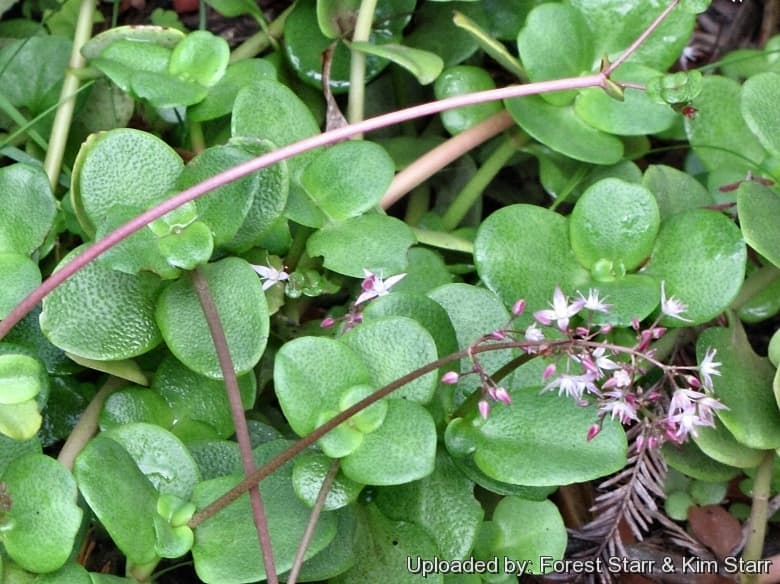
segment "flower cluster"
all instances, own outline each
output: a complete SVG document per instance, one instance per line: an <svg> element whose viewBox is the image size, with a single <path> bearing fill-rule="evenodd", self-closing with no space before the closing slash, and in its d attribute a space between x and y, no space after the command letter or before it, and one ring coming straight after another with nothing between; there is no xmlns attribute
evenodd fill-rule
<svg viewBox="0 0 780 584"><path fill-rule="evenodd" d="M512 309L513 316L505 327L481 338L473 346L507 339L514 340L524 352L548 360L542 376L543 392L555 391L583 406L596 405L598 418L588 432L587 439L592 441L598 434L605 418L617 419L623 425L646 424L649 431L641 433L649 448L667 441L681 445L690 436L698 436L698 427L715 425L715 412L727 408L713 397L713 377L720 374L715 350L708 350L698 366L666 364L656 358L653 343L665 335L667 330L659 324L663 317L692 322L683 316L687 305L666 293L666 285L662 281L659 317L645 327L635 318L632 324L637 337L633 345L625 346L610 341L611 325L594 325L595 313L608 313L611 307L593 288L571 299L557 286L549 307L533 313L534 321L522 331L512 330L511 323L524 311L525 303L519 300ZM481 417L487 419L493 402L512 403L509 392L484 371L471 350L472 369L464 374L479 375L482 389L477 406ZM442 383L456 384L461 376L451 370L443 376ZM660 370L661 376L647 374L652 370Z"/></svg>
<svg viewBox="0 0 780 584"><path fill-rule="evenodd" d="M337 317L329 316L323 319L319 325L323 328L331 328L339 322L343 323L341 332L345 332L362 322L361 305L373 299L389 294L391 288L406 276L406 272L391 276L386 279L379 275L363 268L364 278L361 283L361 293L357 298L350 306L349 311L343 317Z"/></svg>

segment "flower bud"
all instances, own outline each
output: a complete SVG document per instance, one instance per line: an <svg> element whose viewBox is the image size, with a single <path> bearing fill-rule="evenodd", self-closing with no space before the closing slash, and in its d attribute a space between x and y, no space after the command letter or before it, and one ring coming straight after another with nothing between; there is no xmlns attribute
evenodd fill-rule
<svg viewBox="0 0 780 584"><path fill-rule="evenodd" d="M495 399L507 405L511 405L512 401L510 396L507 390L503 387L498 387L495 391Z"/></svg>
<svg viewBox="0 0 780 584"><path fill-rule="evenodd" d="M334 318L329 316L325 318L321 321L320 326L322 328L330 328L335 325L336 322Z"/></svg>
<svg viewBox="0 0 780 584"><path fill-rule="evenodd" d="M480 400L478 404L478 409L481 417L485 420L488 418L490 410L490 405L488 401L484 400Z"/></svg>
<svg viewBox="0 0 780 584"><path fill-rule="evenodd" d="M598 424L594 424L589 427L589 428L587 432L586 441L590 441L596 437L600 432L602 427Z"/></svg>
<svg viewBox="0 0 780 584"><path fill-rule="evenodd" d="M514 304L512 308L512 314L516 316L522 315L526 307L526 303L525 299L518 299Z"/></svg>
<svg viewBox="0 0 780 584"><path fill-rule="evenodd" d="M459 380L459 374L454 371L448 371L441 377L441 382L445 384L456 384Z"/></svg>
<svg viewBox="0 0 780 584"><path fill-rule="evenodd" d="M556 369L556 367L554 363L550 363L552 364L547 365L543 373L543 380L546 380L550 378L555 373Z"/></svg>

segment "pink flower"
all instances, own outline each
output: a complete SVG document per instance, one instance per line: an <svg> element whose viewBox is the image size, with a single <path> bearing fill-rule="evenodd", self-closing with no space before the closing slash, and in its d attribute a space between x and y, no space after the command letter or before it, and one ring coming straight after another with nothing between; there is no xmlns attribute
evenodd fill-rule
<svg viewBox="0 0 780 584"><path fill-rule="evenodd" d="M605 397L611 398L603 403L599 409L602 412L610 414L611 418L618 418L622 424L626 424L631 421L638 421L635 396L631 393L621 390L606 392Z"/></svg>
<svg viewBox="0 0 780 584"><path fill-rule="evenodd" d="M599 291L594 289L589 289L587 299L582 293L578 291L579 297L583 303L584 308L591 311L598 312L607 313L612 306L603 302L607 298L599 298Z"/></svg>
<svg viewBox="0 0 780 584"><path fill-rule="evenodd" d="M562 374L555 379L542 389L542 393L548 391L558 388L558 395L565 395L576 400L581 400L583 395L586 391L594 394L598 394L598 390L593 382L596 376L591 373L587 373L583 375L576 375Z"/></svg>
<svg viewBox="0 0 780 584"><path fill-rule="evenodd" d="M264 291L267 290L276 284L289 280L289 274L283 270L279 270L270 266L252 265L254 270L260 277L263 281L262 287Z"/></svg>
<svg viewBox="0 0 780 584"><path fill-rule="evenodd" d="M563 293L560 287L556 286L553 297L553 301L550 305L551 309L540 310L535 312L534 316L538 322L547 326L551 324L553 320L556 321L557 326L560 330L565 332L568 326L570 318L581 311L585 302L584 300L576 300L570 304L568 298Z"/></svg>
<svg viewBox="0 0 780 584"><path fill-rule="evenodd" d="M714 375L719 376L720 374L719 368L722 364L719 362L713 362L717 351L716 349L708 349L706 352L704 357L699 365L699 373L703 382L705 387L709 389L713 389L713 382L711 376Z"/></svg>
<svg viewBox="0 0 780 584"><path fill-rule="evenodd" d="M361 284L362 292L358 297L355 303L357 305L374 298L384 296L388 294L391 287L393 286L406 276L406 273L398 274L390 277L385 280L382 277L364 269L364 279Z"/></svg>
<svg viewBox="0 0 780 584"><path fill-rule="evenodd" d="M539 342L545 339L543 331L535 324L537 323L533 323L527 327L524 335L526 340L533 342Z"/></svg>
<svg viewBox="0 0 780 584"><path fill-rule="evenodd" d="M665 315L671 318L675 318L687 322L693 322L689 319L685 318L679 315L687 310L688 306L672 296L667 299L665 289L665 281L661 281L661 312Z"/></svg>

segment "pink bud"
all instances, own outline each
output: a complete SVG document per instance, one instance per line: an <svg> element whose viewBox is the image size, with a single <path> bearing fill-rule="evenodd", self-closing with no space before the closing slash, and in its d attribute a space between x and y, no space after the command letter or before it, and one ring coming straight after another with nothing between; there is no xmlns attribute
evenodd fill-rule
<svg viewBox="0 0 780 584"><path fill-rule="evenodd" d="M335 325L336 321L333 317L326 317L321 321L320 326L322 328L329 328Z"/></svg>
<svg viewBox="0 0 780 584"><path fill-rule="evenodd" d="M596 437L600 432L602 427L598 424L594 424L589 427L589 428L587 432L586 441L590 441Z"/></svg>
<svg viewBox="0 0 780 584"><path fill-rule="evenodd" d="M586 337L589 333L590 332L588 328L580 326L575 329L575 334L580 337Z"/></svg>
<svg viewBox="0 0 780 584"><path fill-rule="evenodd" d="M456 384L459 380L459 374L454 371L448 371L441 377L441 382L445 384Z"/></svg>
<svg viewBox="0 0 780 584"><path fill-rule="evenodd" d="M510 395L504 387L498 387L495 391L495 399L507 405L511 405L512 401Z"/></svg>
<svg viewBox="0 0 780 584"><path fill-rule="evenodd" d="M694 389L698 389L701 387L701 383L699 379L694 376L690 375L685 377L690 386Z"/></svg>
<svg viewBox="0 0 780 584"><path fill-rule="evenodd" d="M547 380L548 379L555 373L556 369L556 367L554 363L550 363L552 364L547 365L543 373L543 380Z"/></svg>
<svg viewBox="0 0 780 584"><path fill-rule="evenodd" d="M525 309L526 305L526 301L523 299L518 299L514 304L512 308L512 314L516 316L522 315Z"/></svg>
<svg viewBox="0 0 780 584"><path fill-rule="evenodd" d="M610 333L613 329L613 325L609 324L608 324L601 326L600 331L602 334L606 334Z"/></svg>
<svg viewBox="0 0 780 584"><path fill-rule="evenodd" d="M634 330L639 330L640 326L640 322L635 316L631 321L631 325Z"/></svg>
<svg viewBox="0 0 780 584"><path fill-rule="evenodd" d="M478 404L478 409L481 417L485 420L488 418L490 410L490 404L485 400L480 400Z"/></svg>
<svg viewBox="0 0 780 584"><path fill-rule="evenodd" d="M666 332L667 329L663 327L655 327L650 330L651 334L654 339L658 339L662 337Z"/></svg>
<svg viewBox="0 0 780 584"><path fill-rule="evenodd" d="M506 339L506 336L503 331L499 330L497 330L490 333L490 337L495 340L501 341Z"/></svg>

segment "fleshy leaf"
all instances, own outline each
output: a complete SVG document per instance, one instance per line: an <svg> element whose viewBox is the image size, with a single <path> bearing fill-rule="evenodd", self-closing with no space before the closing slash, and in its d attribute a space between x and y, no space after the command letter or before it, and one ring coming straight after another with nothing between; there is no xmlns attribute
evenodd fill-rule
<svg viewBox="0 0 780 584"><path fill-rule="evenodd" d="M118 443L104 436L99 436L90 441L75 460L74 472L80 491L87 503L105 528L118 548L135 564L146 564L156 559L153 519L156 514L157 492L144 474L139 470L130 454Z"/></svg>
<svg viewBox="0 0 780 584"><path fill-rule="evenodd" d="M307 242L307 251L312 256L322 256L325 267L338 273L354 277L364 278L364 269L386 278L403 271L406 265L406 252L416 241L413 233L407 225L398 219L386 215L366 214L340 223L326 226L312 235Z"/></svg>
<svg viewBox="0 0 780 584"><path fill-rule="evenodd" d="M245 493L241 497L195 529L195 541L192 551L196 573L204 582L252 582L265 579L265 571L250 507L249 495ZM277 571L282 572L291 567L296 551L309 519L310 509L296 497L291 484L292 465L288 463L263 480L260 485ZM192 500L200 510L241 481L241 475L230 475L202 482L196 486ZM334 514L325 512L320 517L306 552L306 558L310 558L326 547L336 535L336 518ZM260 446L254 450L256 466L260 466L285 449L290 443L281 439ZM225 553L226 542L230 542L230 554Z"/></svg>
<svg viewBox="0 0 780 584"><path fill-rule="evenodd" d="M353 329L341 339L366 364L371 372L372 386L379 388L418 368L435 360L438 356L434 340L425 328L410 318L394 316L373 320ZM431 372L408 383L394 393L393 397L407 399L424 404L430 401L438 382L436 372Z"/></svg>
<svg viewBox="0 0 780 584"><path fill-rule="evenodd" d="M464 477L445 453L441 452L437 455L435 471L430 475L418 481L403 485L381 489L376 500L377 507L389 518L413 523L424 529L437 544L440 558L448 561L466 559L473 546L484 512L481 505L473 495L474 484Z"/></svg>
<svg viewBox="0 0 780 584"><path fill-rule="evenodd" d="M662 452L664 459L670 467L690 477L700 480L712 482L727 481L739 475L740 469L723 464L704 454L694 441L690 440L682 445L665 444L662 448Z"/></svg>
<svg viewBox="0 0 780 584"><path fill-rule="evenodd" d="M759 450L748 447L738 442L720 420L716 420L716 428L704 427L698 428L698 436L693 438L697 446L709 457L723 464L740 468L756 468L760 463L765 453Z"/></svg>
<svg viewBox="0 0 780 584"><path fill-rule="evenodd" d="M780 414L772 388L775 369L766 358L760 357L754 353L741 326L737 322L732 329L712 328L703 331L697 342L697 354L701 360L707 350L716 349L718 361L722 363L720 376L713 377L714 396L730 409L717 411L720 420L739 442L752 448L765 450L780 447Z"/></svg>
<svg viewBox="0 0 780 584"><path fill-rule="evenodd" d="M538 96L532 96L510 99L505 101L506 106L516 123L531 136L552 149L573 159L596 164L614 164L623 157L623 144L617 137L603 132L589 125L576 115L572 106L558 106L550 104Z"/></svg>
<svg viewBox="0 0 780 584"><path fill-rule="evenodd" d="M664 165L649 165L645 172L642 181L643 186L652 192L658 205L661 219L665 220L674 215L681 212L713 204L712 197L705 187L692 176L675 168Z"/></svg>
<svg viewBox="0 0 780 584"><path fill-rule="evenodd" d="M569 219L569 231L572 249L582 265L592 269L598 261L607 260L621 266L620 270L627 271L635 269L650 255L660 224L659 210L652 194L644 187L617 179L604 179L588 188L579 199Z"/></svg>
<svg viewBox="0 0 780 584"><path fill-rule="evenodd" d="M292 484L297 496L309 506L313 507L319 493L323 481L328 471L329 466L333 461L324 455L316 453L305 453L295 458L292 476ZM326 497L323 508L325 510L335 510L345 507L356 500L364 485L351 480L339 470Z"/></svg>
<svg viewBox="0 0 780 584"><path fill-rule="evenodd" d="M537 6L528 14L524 28L519 32L517 40L520 58L531 82L537 82L577 76L590 71L594 63L593 38L585 20L578 10L568 5L550 2ZM575 95L574 91L544 93L541 98L555 105L564 105L570 103Z"/></svg>
<svg viewBox="0 0 780 584"><path fill-rule="evenodd" d="M30 255L43 243L44 239L53 226L56 213L56 203L48 179L42 169L30 165L18 163L0 168L0 207L3 211L0 221L0 252L16 253L26 256ZM0 307L0 316L4 312Z"/></svg>
<svg viewBox="0 0 780 584"><path fill-rule="evenodd" d="M227 67L230 56L230 49L226 40L205 30L199 30L188 34L173 50L168 67L168 72L186 81L196 82L207 87L215 85L223 76Z"/></svg>
<svg viewBox="0 0 780 584"><path fill-rule="evenodd" d="M240 375L249 371L257 364L265 348L268 339L269 323L268 309L261 283L255 272L247 262L235 257L229 257L200 268L214 300L228 344L236 373ZM191 279L183 278L168 286L160 296L156 311L156 320L171 352L190 369L213 380L223 378L210 332Z"/></svg>
<svg viewBox="0 0 780 584"><path fill-rule="evenodd" d="M145 274L134 276L109 269L99 262L92 262L57 288L44 299L40 320L41 330L53 344L71 353L97 360L120 360L143 354L160 343L160 332L154 320L154 303L157 298L160 282L156 276ZM60 265L65 265L85 249L80 246L64 257Z"/></svg>
<svg viewBox="0 0 780 584"><path fill-rule="evenodd" d="M301 436L310 432L316 427L317 417L320 411L329 410L339 411L338 403L342 394L352 386L371 383L371 375L369 370L352 350L344 344L332 339L313 337L300 337L284 344L276 355L274 370L274 382L276 393L285 416L293 430Z"/></svg>
<svg viewBox="0 0 780 584"><path fill-rule="evenodd" d="M13 310L15 306L37 287L41 282L41 274L37 263L26 256L16 253L0 253L0 272L3 276L3 282L0 288L0 319L4 318Z"/></svg>
<svg viewBox="0 0 780 584"><path fill-rule="evenodd" d="M594 479L606 475L623 467L626 459L626 440L624 431L617 421L605 419L600 433L591 441L586 440L588 429L597 417L593 407L582 407L549 391L540 395L538 387L513 388L510 392L513 402L509 407L499 404L493 407L487 420L483 421L476 410L466 418L456 418L448 425L444 440L451 455L458 458L470 457L483 472L497 480L520 485L540 486L566 484Z"/></svg>
<svg viewBox="0 0 780 584"><path fill-rule="evenodd" d="M769 72L753 76L742 85L740 105L742 114L748 126L765 148L776 156L780 155L780 117L775 106L780 98L780 76L776 73Z"/></svg>
<svg viewBox="0 0 780 584"><path fill-rule="evenodd" d="M398 485L422 478L433 472L437 440L434 422L428 411L419 404L402 399L387 399L388 410L383 424L375 431L364 435L361 445L352 453L342 459L342 470L347 477L359 483L378 485Z"/></svg>
<svg viewBox="0 0 780 584"><path fill-rule="evenodd" d="M105 430L136 422L144 422L166 428L172 426L174 420L172 411L165 401L161 398L159 394L146 388L128 387L112 393L105 402L99 420L101 429Z"/></svg>
<svg viewBox="0 0 780 584"><path fill-rule="evenodd" d="M37 573L50 572L62 567L70 556L81 521L83 512L77 504L77 490L75 481L69 471L55 460L42 454L30 453L13 461L3 474L2 479L12 503L11 509L7 514L9 520L14 523L14 527L3 534L3 547L12 559L25 569Z"/></svg>
<svg viewBox="0 0 780 584"><path fill-rule="evenodd" d="M276 70L272 64L262 59L246 59L228 65L224 75L216 84L209 88L209 92L204 100L187 109L187 118L192 121L205 121L215 119L229 114L232 110L237 93L246 83L247 79L257 80L266 79L276 79ZM253 6L255 3L247 2Z"/></svg>
<svg viewBox="0 0 780 584"><path fill-rule="evenodd" d="M21 354L2 354L0 358L0 405L13 405L36 397L42 390L48 386L48 379L44 367L37 359Z"/></svg>
<svg viewBox="0 0 780 584"><path fill-rule="evenodd" d="M452 15L454 11L460 12L476 22L478 26L485 28L487 24L485 12L480 2L449 2L444 10L438 3L431 2L424 4L414 11L415 19L415 27L413 32L404 38L404 44L413 47L434 53L441 57L446 68L459 64L475 53L480 46L477 42L468 32L454 25Z"/></svg>
<svg viewBox="0 0 780 584"><path fill-rule="evenodd" d="M195 420L207 423L214 428L221 438L227 438L233 434L235 430L223 382L207 378L189 369L173 357L168 357L158 367L151 387L165 400L178 424L187 420ZM246 409L251 408L255 399L257 382L253 374L239 376L238 382L243 404Z"/></svg>
<svg viewBox="0 0 780 584"><path fill-rule="evenodd" d="M741 230L746 242L754 249L769 260L776 266L780 267L780 231L778 227L777 220L780 215L780 195L769 188L753 181L744 181L739 187L737 193L737 206Z"/></svg>
<svg viewBox="0 0 780 584"><path fill-rule="evenodd" d="M472 92L494 89L496 84L491 77L484 69L473 66L462 65L446 69L435 82L434 89L436 98L441 99ZM442 123L450 134L457 134L475 125L501 110L501 104L494 102L490 102L446 111L441 113Z"/></svg>
<svg viewBox="0 0 780 584"><path fill-rule="evenodd" d="M562 559L566 550L567 535L563 520L557 507L550 501L532 501L517 497L506 497L499 502L494 511L491 521L484 524L480 533L480 540L475 551L480 558L488 560L495 557L504 559L499 565L500 572L504 570L508 559L519 563L534 558L526 568L526 574L540 574L551 571L551 561ZM516 577L517 565L507 573ZM548 565L544 566L542 558L546 559Z"/></svg>
<svg viewBox="0 0 780 584"><path fill-rule="evenodd" d="M144 423L133 423L118 426L102 434L119 443L131 456L138 467L159 493L175 495L185 500L189 499L195 485L200 479L197 465L179 439L169 432L157 425Z"/></svg>
<svg viewBox="0 0 780 584"><path fill-rule="evenodd" d="M133 129L123 128L91 135L82 146L74 164L71 193L74 208L81 225L89 234L94 235L95 228L120 197L122 204L144 208L163 199L174 186L175 182L183 167L182 160L174 150L160 139L151 134Z"/></svg>
<svg viewBox="0 0 780 584"><path fill-rule="evenodd" d="M746 248L739 229L725 216L714 211L704 210L693 210L675 215L662 224L651 258L644 272L665 283L667 297L673 296L686 305L687 309L682 315L691 322L668 318L663 321L665 326L689 326L706 322L727 308L739 291L743 283L746 263Z"/></svg>
<svg viewBox="0 0 780 584"><path fill-rule="evenodd" d="M329 148L317 156L306 168L301 177L301 183L307 194L325 215L332 221L339 221L358 216L375 207L389 186L394 176L394 166L392 160L381 146L368 141L345 141Z"/></svg>
<svg viewBox="0 0 780 584"><path fill-rule="evenodd" d="M422 85L431 84L439 75L443 68L443 61L439 56L431 52L394 43L390 44L376 45L369 42L354 42L349 45L354 50L358 50L367 54L385 59L402 67L414 75L418 82Z"/></svg>

